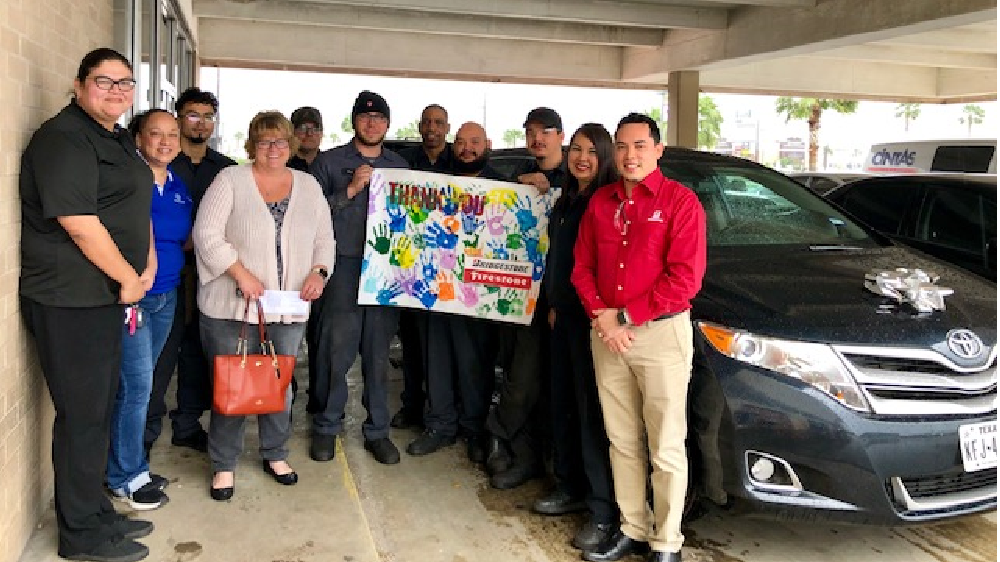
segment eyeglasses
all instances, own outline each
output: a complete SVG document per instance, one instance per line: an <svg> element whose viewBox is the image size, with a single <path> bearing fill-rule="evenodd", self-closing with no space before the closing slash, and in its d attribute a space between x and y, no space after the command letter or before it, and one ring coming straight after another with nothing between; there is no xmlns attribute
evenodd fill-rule
<svg viewBox="0 0 1000 562"><path fill-rule="evenodd" d="M300 125L295 128L295 132L306 135L321 135L324 130L320 127L309 125Z"/></svg>
<svg viewBox="0 0 1000 562"><path fill-rule="evenodd" d="M184 114L183 117L190 122L194 123L195 122L202 121L208 123L214 123L216 120L216 115L212 113L201 114L196 112L191 111Z"/></svg>
<svg viewBox="0 0 1000 562"><path fill-rule="evenodd" d="M360 120L378 123L384 123L388 121L388 118L384 115L380 113L363 113L356 116Z"/></svg>
<svg viewBox="0 0 1000 562"><path fill-rule="evenodd" d="M287 149L289 146L289 141L285 139L270 140L272 141L264 140L260 140L256 142L256 146L258 150L267 150L273 147L279 149Z"/></svg>
<svg viewBox="0 0 1000 562"><path fill-rule="evenodd" d="M617 209L614 215L613 220L614 227L619 231L622 236L626 236L627 234L629 221L627 219L625 208L626 200L622 200Z"/></svg>
<svg viewBox="0 0 1000 562"><path fill-rule="evenodd" d="M133 78L124 78L116 80L106 76L96 76L92 79L99 90L110 91L117 84L119 91L126 92L133 91L137 83L137 81Z"/></svg>

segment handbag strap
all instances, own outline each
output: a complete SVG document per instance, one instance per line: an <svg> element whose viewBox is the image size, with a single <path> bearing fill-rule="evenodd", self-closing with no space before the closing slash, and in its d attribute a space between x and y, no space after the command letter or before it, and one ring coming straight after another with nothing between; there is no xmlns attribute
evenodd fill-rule
<svg viewBox="0 0 1000 562"><path fill-rule="evenodd" d="M275 348L273 343L268 336L267 331L262 304L259 299L252 299L257 308L259 338L261 350L263 354L271 356L273 365L277 367L277 358ZM241 327L240 342L245 357L248 347L247 336L247 331L249 324L249 311L251 300L249 297L245 297L245 306L243 323Z"/></svg>

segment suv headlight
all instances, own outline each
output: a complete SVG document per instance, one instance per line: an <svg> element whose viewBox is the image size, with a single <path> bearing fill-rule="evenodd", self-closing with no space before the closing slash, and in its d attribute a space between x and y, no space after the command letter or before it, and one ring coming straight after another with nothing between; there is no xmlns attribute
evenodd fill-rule
<svg viewBox="0 0 1000 562"><path fill-rule="evenodd" d="M698 328L714 348L722 354L739 361L801 380L829 395L850 408L864 412L870 412L870 408L857 383L830 346L823 344L784 340L761 336L699 321Z"/></svg>

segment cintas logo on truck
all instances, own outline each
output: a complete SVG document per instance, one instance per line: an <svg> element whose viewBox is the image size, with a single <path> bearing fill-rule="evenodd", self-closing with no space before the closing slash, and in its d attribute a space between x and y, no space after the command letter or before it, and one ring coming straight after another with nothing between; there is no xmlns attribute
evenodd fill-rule
<svg viewBox="0 0 1000 562"><path fill-rule="evenodd" d="M871 165L880 167L884 166L899 167L903 166L910 167L914 166L917 156L917 152L906 149L899 151L890 151L884 148L873 153L871 160Z"/></svg>

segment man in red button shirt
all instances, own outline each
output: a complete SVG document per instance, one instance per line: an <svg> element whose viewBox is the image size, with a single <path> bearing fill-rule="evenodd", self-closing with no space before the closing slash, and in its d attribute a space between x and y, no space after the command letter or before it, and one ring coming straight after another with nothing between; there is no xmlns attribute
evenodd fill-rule
<svg viewBox="0 0 1000 562"><path fill-rule="evenodd" d="M680 526L687 485L686 430L686 400L692 365L693 337L689 314L690 302L700 288L706 265L706 215L695 194L684 185L664 177L657 166L663 149L657 124L645 115L631 113L620 121L615 136L615 162L623 179L600 188L593 196L582 220L574 252L575 264L571 279L592 322L591 342L601 404L611 445L610 451L616 498L623 518L619 531L593 551L584 553L584 559L595 562L612 561L653 548L648 560L679 562L683 537ZM647 449L652 462L653 518L649 520L646 504ZM648 442L643 443L644 427Z"/></svg>

